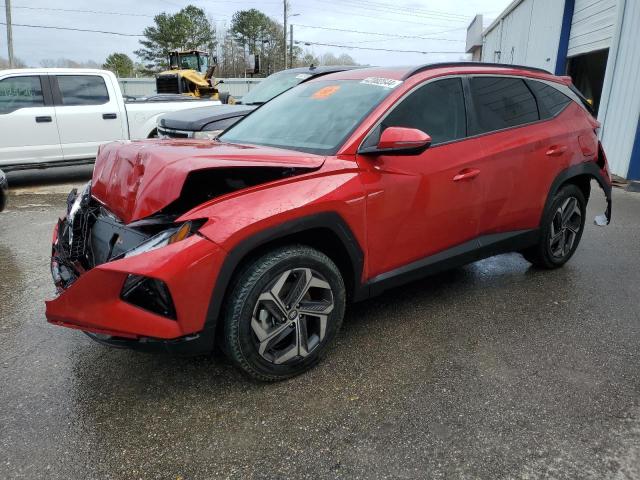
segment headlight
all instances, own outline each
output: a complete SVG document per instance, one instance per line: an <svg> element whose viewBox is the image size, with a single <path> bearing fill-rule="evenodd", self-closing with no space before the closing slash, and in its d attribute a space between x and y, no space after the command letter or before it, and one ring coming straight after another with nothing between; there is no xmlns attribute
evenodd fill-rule
<svg viewBox="0 0 640 480"><path fill-rule="evenodd" d="M219 130L201 131L194 132L194 137L192 138L201 139L207 139L212 140L216 138L223 130L221 129L217 129Z"/></svg>
<svg viewBox="0 0 640 480"><path fill-rule="evenodd" d="M70 202L70 198L67 199L68 204L67 219L69 227L69 245L72 245L73 241L73 225L75 218L77 214L83 206L83 202L87 202L90 195L91 187L91 182L88 182L76 196L72 203Z"/></svg>
<svg viewBox="0 0 640 480"><path fill-rule="evenodd" d="M139 254L144 253L175 243L184 239L192 232L192 222L186 222L180 226L162 232L150 238L141 244L125 253L124 258L132 257Z"/></svg>

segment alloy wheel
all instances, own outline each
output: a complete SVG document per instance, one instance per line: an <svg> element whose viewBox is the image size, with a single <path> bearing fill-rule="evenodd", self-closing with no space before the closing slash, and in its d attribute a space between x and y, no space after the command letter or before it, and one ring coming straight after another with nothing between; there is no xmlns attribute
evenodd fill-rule
<svg viewBox="0 0 640 480"><path fill-rule="evenodd" d="M551 253L555 258L563 258L571 252L582 225L582 214L579 202L575 197L570 196L562 203L555 213L551 223L549 245Z"/></svg>
<svg viewBox="0 0 640 480"><path fill-rule="evenodd" d="M334 297L329 283L315 270L308 268L294 268L281 273L260 295L253 310L251 325L258 351L262 358L273 364L281 364L302 359L310 354L320 345L326 334L329 317L334 308Z"/></svg>

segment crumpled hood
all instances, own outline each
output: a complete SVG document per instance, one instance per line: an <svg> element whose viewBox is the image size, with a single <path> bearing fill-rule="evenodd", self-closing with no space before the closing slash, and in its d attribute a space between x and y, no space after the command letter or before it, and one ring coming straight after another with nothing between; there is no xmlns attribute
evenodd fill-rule
<svg viewBox="0 0 640 480"><path fill-rule="evenodd" d="M274 148L220 143L206 140L175 140L148 140L132 142L116 142L105 145L100 148L96 159L92 182L92 196L124 222L129 223L156 213L179 198L187 176L190 172L210 169L266 167L317 169L323 165L325 157L316 155Z"/></svg>

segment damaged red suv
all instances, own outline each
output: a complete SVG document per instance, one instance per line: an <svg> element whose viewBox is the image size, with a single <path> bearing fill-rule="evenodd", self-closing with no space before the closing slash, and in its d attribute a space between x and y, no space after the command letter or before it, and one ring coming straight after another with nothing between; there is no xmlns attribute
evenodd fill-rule
<svg viewBox="0 0 640 480"><path fill-rule="evenodd" d="M214 140L156 140L108 144L100 149L91 184L69 196L67 212L54 230L51 270L59 296L47 303L46 316L50 323L80 329L99 342L115 346L203 354L218 345L238 368L260 380L278 380L301 373L319 361L340 329L347 302L363 300L394 286L446 269L504 252L516 251L542 268L559 268L574 254L583 232L591 182L594 178L607 195L608 209L596 222L608 224L611 212L611 182L605 155L596 135L598 124L568 78L525 67L458 63L406 68L359 69L329 75L305 83L268 102Z"/></svg>

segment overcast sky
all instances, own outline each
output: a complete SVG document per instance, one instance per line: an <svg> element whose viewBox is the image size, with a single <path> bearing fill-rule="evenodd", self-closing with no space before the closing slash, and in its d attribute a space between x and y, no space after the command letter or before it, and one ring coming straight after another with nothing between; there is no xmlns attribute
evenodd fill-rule
<svg viewBox="0 0 640 480"><path fill-rule="evenodd" d="M453 0L443 1L411 0L290 0L291 14L300 14L289 19L294 26L294 40L329 44L397 50L412 50L422 52L455 52L446 54L436 53L427 54L339 48L334 46L313 45L305 47L317 55L329 51L336 54L347 53L360 63L376 65L401 65L460 59L465 45L466 27L476 13L482 13L487 18L494 18L509 4L511 0ZM14 54L30 66L38 66L42 59L68 58L79 61L91 60L102 62L111 52L124 52L133 57L133 51L138 48L138 38L95 33L66 31L23 27L14 24L24 24L104 30L139 35L145 27L152 24L154 15L164 11L173 13L189 4L194 4L204 9L215 21L219 32L228 27L232 15L236 10L256 8L282 23L282 0L198 0L194 1L170 0L107 0L100 2L89 2L85 0L12 0ZM438 39L397 38L309 28L302 25L408 36L430 36ZM5 26L0 24L0 56L7 58ZM57 9L116 12L122 15L46 10ZM1 10L0 21L4 22L4 1L0 0Z"/></svg>

